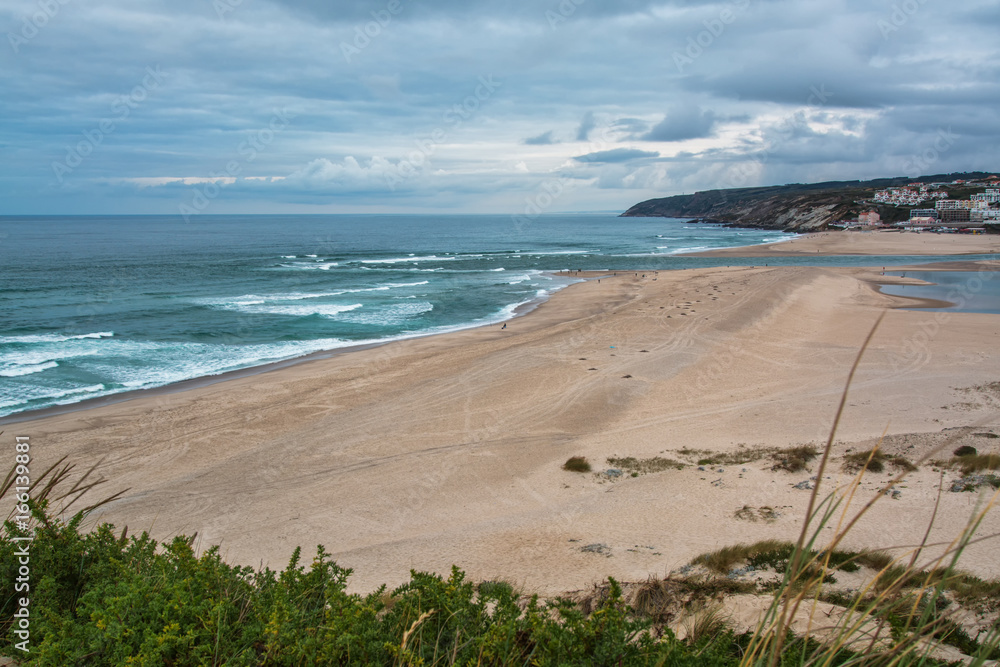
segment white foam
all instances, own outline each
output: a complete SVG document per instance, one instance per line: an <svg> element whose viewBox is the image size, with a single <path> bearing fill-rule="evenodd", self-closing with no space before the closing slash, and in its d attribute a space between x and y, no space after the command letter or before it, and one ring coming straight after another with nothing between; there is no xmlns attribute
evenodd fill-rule
<svg viewBox="0 0 1000 667"><path fill-rule="evenodd" d="M581 255L596 254L600 252L599 248L598 250L564 251L544 251L524 252L523 254L531 256L547 256L570 255Z"/></svg>
<svg viewBox="0 0 1000 667"><path fill-rule="evenodd" d="M0 362L8 368L20 366L33 366L61 360L104 354L117 341L110 341L99 346L92 343L81 343L76 345L56 347L48 346L31 348L22 351L0 354Z"/></svg>
<svg viewBox="0 0 1000 667"><path fill-rule="evenodd" d="M457 257L445 257L433 255L429 256L410 256L402 258L379 259L361 260L361 263L366 264L391 264L409 262L432 261L453 261L457 259Z"/></svg>
<svg viewBox="0 0 1000 667"><path fill-rule="evenodd" d="M400 325L412 318L431 311L434 307L432 303L424 301L409 301L390 304L347 315L340 319L357 324L368 324L382 326Z"/></svg>
<svg viewBox="0 0 1000 667"><path fill-rule="evenodd" d="M107 388L102 384L88 386L66 390L53 395L48 396L47 398L55 399L68 397L83 393L94 393L103 391Z"/></svg>
<svg viewBox="0 0 1000 667"><path fill-rule="evenodd" d="M21 343L33 344L46 343L56 343L77 340L109 338L114 336L114 332L99 332L76 335L54 334L42 334L11 336L0 336L0 344Z"/></svg>
<svg viewBox="0 0 1000 667"><path fill-rule="evenodd" d="M339 263L335 262L324 262L316 263L298 262L300 263L284 264L279 265L281 268L298 270L328 270L332 267L339 266Z"/></svg>
<svg viewBox="0 0 1000 667"><path fill-rule="evenodd" d="M58 362L52 361L48 361L38 364L17 364L0 367L0 377L17 377L41 372L48 369L58 367Z"/></svg>
<svg viewBox="0 0 1000 667"><path fill-rule="evenodd" d="M383 286L387 288L400 287L405 287L420 286L429 284L429 281L425 280L423 281L408 283L389 283Z"/></svg>
<svg viewBox="0 0 1000 667"><path fill-rule="evenodd" d="M260 314L272 314L296 317L305 317L315 315L326 317L333 317L342 313L351 311L363 307L361 303L354 304L322 304L300 305L278 305L274 304L250 305L237 305L234 309L249 313Z"/></svg>
<svg viewBox="0 0 1000 667"><path fill-rule="evenodd" d="M253 294L215 299L198 299L194 302L205 306L227 310L243 310L250 306L258 306L274 302L297 301L327 298L341 296L345 294L351 294L381 291L389 291L393 285L385 285L368 288L346 289L329 292L299 293L293 293L266 295L257 295ZM426 284L426 280L421 283L412 283L413 285ZM397 286L407 286L411 284L402 284Z"/></svg>
<svg viewBox="0 0 1000 667"><path fill-rule="evenodd" d="M97 394L101 392L108 393L104 384L83 387L64 389L52 387L18 388L17 393L13 395L5 394L0 401L0 409L4 410L5 415L15 411L8 409L27 404L32 401L38 401L42 400L52 402L58 405L76 402L78 399L67 401L58 401L60 399L84 393Z"/></svg>

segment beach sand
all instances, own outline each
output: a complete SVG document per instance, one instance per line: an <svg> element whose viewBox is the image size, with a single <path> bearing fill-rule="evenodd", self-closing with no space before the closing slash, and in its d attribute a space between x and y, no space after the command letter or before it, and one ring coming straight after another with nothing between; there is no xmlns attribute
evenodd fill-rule
<svg viewBox="0 0 1000 667"><path fill-rule="evenodd" d="M445 573L455 563L475 579L503 577L544 595L580 588L609 576L634 581L675 570L699 554L738 542L797 537L810 493L793 487L816 473L772 471L769 459L698 470L699 451L730 452L759 445L782 447L826 441L852 361L879 315L905 301L879 293L873 286L877 270L798 267L734 267L605 277L569 287L524 317L499 325L389 344L180 392L150 394L125 402L9 425L2 439L30 435L36 471L64 456L83 467L99 461L104 493L130 489L97 518L162 538L197 532L199 549L218 544L229 562L282 568L298 544L307 563L317 544L324 544L340 565L355 569L349 587L360 592L408 581L410 568ZM973 442L983 451L998 451L998 440L971 433L1000 433L1000 330L996 315L889 310L858 370L837 435L836 456L822 482L828 491L847 481L839 456L868 445L887 429L887 448L914 460L944 442L944 459L958 443ZM852 533L844 546L883 548L915 544L922 537L938 494L939 474L926 464L906 479L898 499L884 498ZM586 456L600 472L609 456L668 457L691 464L682 469L618 478L562 471L561 465L573 455ZM977 494L946 491L930 541L950 541L976 508ZM962 565L984 576L1000 576L994 541L970 546ZM772 507L779 516L772 523L736 518L743 507ZM867 499L888 476L884 472L865 481L859 498ZM989 513L979 533L1000 533L1000 515ZM1000 263L988 263L980 278L991 279ZM946 430L974 425L972 432Z"/></svg>
<svg viewBox="0 0 1000 667"><path fill-rule="evenodd" d="M1000 235L942 234L924 232L862 231L812 233L786 241L749 247L705 251L689 254L710 257L778 257L832 255L939 255L988 254L1000 252Z"/></svg>

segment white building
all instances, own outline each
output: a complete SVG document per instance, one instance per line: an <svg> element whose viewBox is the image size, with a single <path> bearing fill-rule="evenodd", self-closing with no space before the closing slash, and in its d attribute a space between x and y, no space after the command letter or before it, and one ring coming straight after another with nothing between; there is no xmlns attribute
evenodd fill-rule
<svg viewBox="0 0 1000 667"><path fill-rule="evenodd" d="M971 199L975 201L989 203L1000 203L1000 188L987 188L984 193L971 195Z"/></svg>

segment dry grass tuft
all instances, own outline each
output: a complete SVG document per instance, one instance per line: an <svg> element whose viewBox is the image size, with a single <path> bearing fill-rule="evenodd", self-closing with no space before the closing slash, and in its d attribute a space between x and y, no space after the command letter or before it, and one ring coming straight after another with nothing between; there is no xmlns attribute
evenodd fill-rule
<svg viewBox="0 0 1000 667"><path fill-rule="evenodd" d="M773 471L782 470L789 472L799 472L807 468L807 464L818 456L818 451L813 445L806 445L784 449L780 449L771 454L771 457L775 462L772 468Z"/></svg>
<svg viewBox="0 0 1000 667"><path fill-rule="evenodd" d="M958 456L953 459L952 463L959 466L963 474L967 475L984 470L996 470L1000 469L1000 454L969 454L971 455Z"/></svg>
<svg viewBox="0 0 1000 667"><path fill-rule="evenodd" d="M702 565L716 573L725 574L731 571L736 565L753 561L763 562L780 559L782 554L785 559L794 547L792 542L772 539L760 541L752 544L739 544L726 547L697 557L692 561L692 565Z"/></svg>
<svg viewBox="0 0 1000 667"><path fill-rule="evenodd" d="M711 605L694 610L681 621L681 625L684 629L687 641L696 645L721 635L726 629L730 618L725 615L721 605Z"/></svg>
<svg viewBox="0 0 1000 667"><path fill-rule="evenodd" d="M887 464L899 470L906 472L912 472L918 470L917 466L903 456L886 454L877 448L848 454L844 458L844 469L849 472L856 473L862 470L877 473L883 472Z"/></svg>

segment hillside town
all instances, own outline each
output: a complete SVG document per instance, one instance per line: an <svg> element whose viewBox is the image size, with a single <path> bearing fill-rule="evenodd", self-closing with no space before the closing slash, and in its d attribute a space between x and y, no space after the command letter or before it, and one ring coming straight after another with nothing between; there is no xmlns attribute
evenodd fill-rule
<svg viewBox="0 0 1000 667"><path fill-rule="evenodd" d="M902 187L893 187L876 191L871 199L857 203L875 205L872 209L861 212L855 220L846 220L830 227L845 229L859 229L888 228L904 230L962 233L981 233L994 230L1000 223L1000 180L994 175L980 181L957 180L947 183L911 183ZM909 207L909 219L893 221L883 221L877 205L901 208ZM968 199L950 198L949 191L962 190L968 195ZM981 192L967 193L981 187Z"/></svg>

